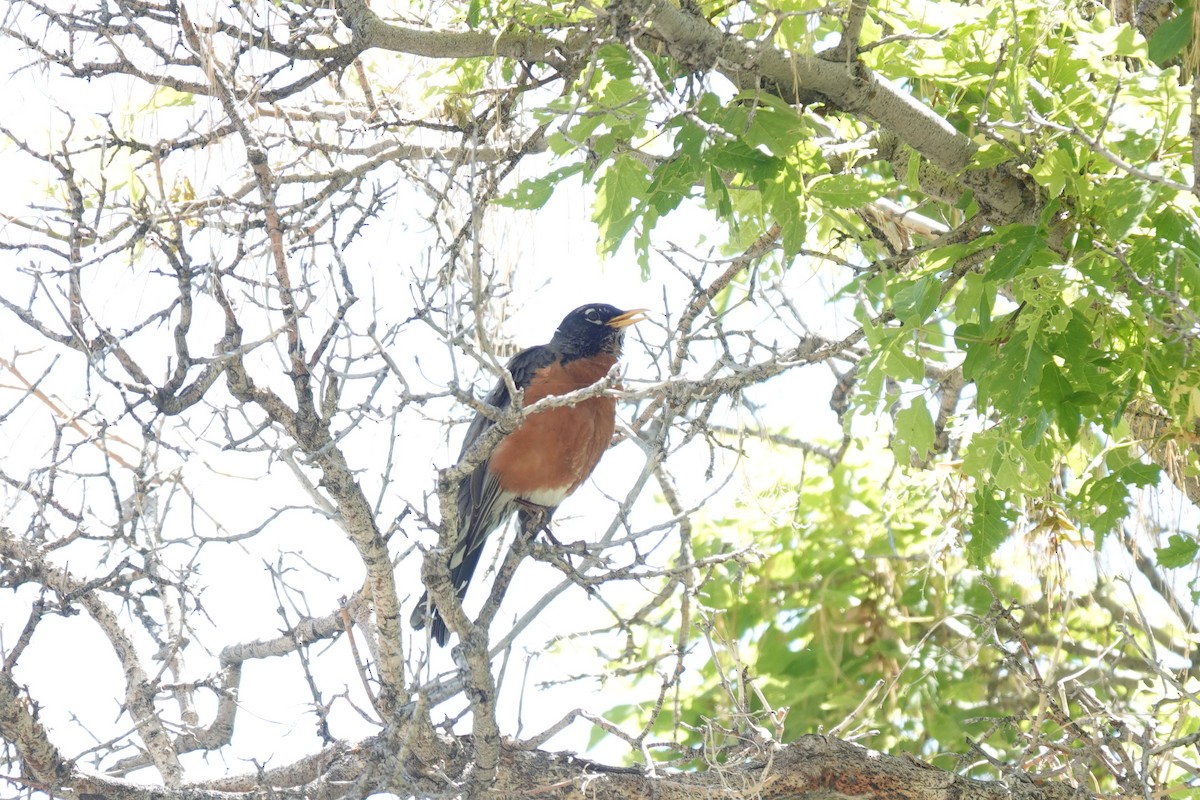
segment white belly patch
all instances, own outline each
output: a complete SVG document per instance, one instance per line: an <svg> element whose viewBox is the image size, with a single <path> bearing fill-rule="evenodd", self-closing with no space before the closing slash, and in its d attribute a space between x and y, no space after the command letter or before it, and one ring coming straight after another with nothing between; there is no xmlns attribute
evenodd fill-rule
<svg viewBox="0 0 1200 800"><path fill-rule="evenodd" d="M521 499L540 506L549 507L556 507L566 498L569 492L570 485L548 489L542 489L522 494Z"/></svg>

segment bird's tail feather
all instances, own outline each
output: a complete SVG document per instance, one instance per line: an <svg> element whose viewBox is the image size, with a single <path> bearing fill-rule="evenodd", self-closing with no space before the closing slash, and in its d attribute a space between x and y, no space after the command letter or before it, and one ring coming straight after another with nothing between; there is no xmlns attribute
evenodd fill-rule
<svg viewBox="0 0 1200 800"><path fill-rule="evenodd" d="M483 545L490 533L505 522L516 506L510 494L493 492L488 495L490 499L473 516L470 509L459 506L461 518L466 524L450 560L450 574L452 583L456 589L460 602L465 599L468 587L482 555ZM450 634L435 603L430 603L427 591L422 596L410 619L411 626L416 630L423 629L428 621L432 637L440 646L445 646ZM460 499L468 494L464 486L460 491ZM546 513L545 520L554 511L551 507Z"/></svg>
<svg viewBox="0 0 1200 800"><path fill-rule="evenodd" d="M449 632L437 608L430 601L426 591L419 600L410 617L410 625L415 630L423 630L428 622L430 623L430 633L433 639L441 646L445 646L448 639Z"/></svg>

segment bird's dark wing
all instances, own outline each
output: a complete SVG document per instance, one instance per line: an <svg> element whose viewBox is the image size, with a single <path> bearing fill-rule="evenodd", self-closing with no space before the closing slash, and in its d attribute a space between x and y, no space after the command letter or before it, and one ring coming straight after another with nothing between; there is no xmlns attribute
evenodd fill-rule
<svg viewBox="0 0 1200 800"><path fill-rule="evenodd" d="M452 581L461 601L464 597L481 555L483 545L489 534L503 523L514 510L513 497L505 494L495 477L488 469L488 459L461 480L457 498L459 521L459 538L449 563ZM538 370L554 362L557 352L548 346L536 346L519 352L506 366L517 389L527 388ZM460 461L483 434L494 425L493 420L478 412L467 429L459 457ZM512 404L506 383L501 379L485 398L486 403L503 411ZM449 633L435 608L430 633L443 646ZM418 614L423 625L426 602L423 597L413 615L413 626L418 628Z"/></svg>
<svg viewBox="0 0 1200 800"><path fill-rule="evenodd" d="M536 372L554 362L557 357L556 352L548 346L540 345L523 350L511 359L505 368L512 376L515 387L520 390L528 387ZM477 413L467 430L459 457L460 462L480 436L494 424L487 416ZM500 409L507 409L512 403L505 380L499 380L485 398L487 404Z"/></svg>
<svg viewBox="0 0 1200 800"><path fill-rule="evenodd" d="M511 514L511 498L505 498L498 481L488 468L487 459L461 480L457 499L458 504L460 539L450 561L453 584L465 596L466 587L478 561L480 549L487 536ZM520 352L506 366L517 389L527 388L538 370L554 362L557 356L554 350L546 346L536 346ZM494 423L484 415L477 413L468 429L460 456L460 460L474 444ZM485 399L488 404L506 410L512 402L505 382L500 380Z"/></svg>

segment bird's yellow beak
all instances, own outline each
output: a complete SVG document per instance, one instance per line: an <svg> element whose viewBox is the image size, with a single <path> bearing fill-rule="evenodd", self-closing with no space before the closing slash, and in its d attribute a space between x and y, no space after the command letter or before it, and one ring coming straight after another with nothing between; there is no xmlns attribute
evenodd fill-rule
<svg viewBox="0 0 1200 800"><path fill-rule="evenodd" d="M606 324L611 327L618 328L625 328L635 324L645 319L645 313L649 309L642 308L627 311L609 320Z"/></svg>

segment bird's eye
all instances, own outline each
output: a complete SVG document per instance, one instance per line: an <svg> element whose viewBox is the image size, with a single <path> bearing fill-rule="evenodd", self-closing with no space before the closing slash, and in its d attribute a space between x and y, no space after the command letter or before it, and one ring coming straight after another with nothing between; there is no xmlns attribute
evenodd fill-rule
<svg viewBox="0 0 1200 800"><path fill-rule="evenodd" d="M601 321L599 312L594 308L589 308L584 315L586 320L593 323L598 323Z"/></svg>

